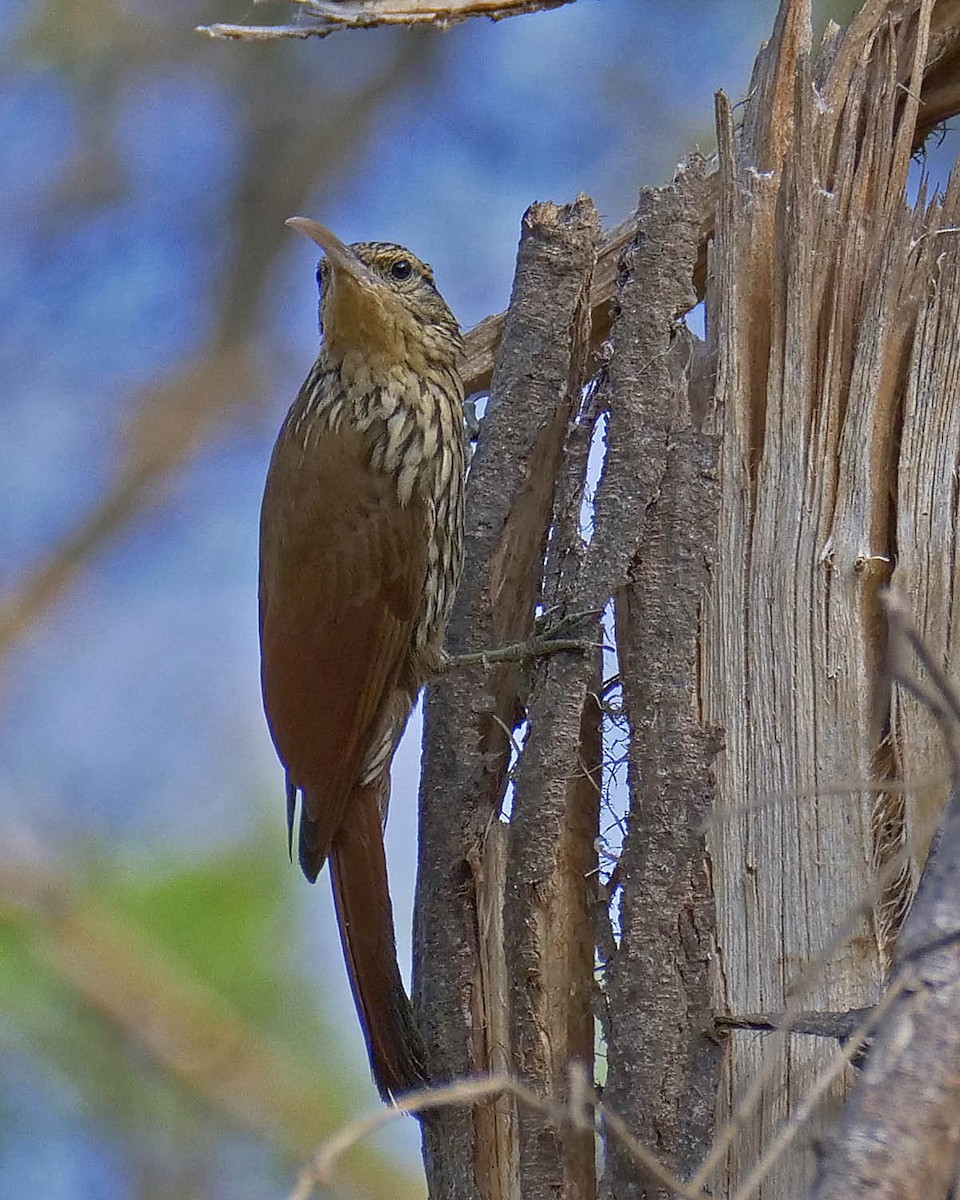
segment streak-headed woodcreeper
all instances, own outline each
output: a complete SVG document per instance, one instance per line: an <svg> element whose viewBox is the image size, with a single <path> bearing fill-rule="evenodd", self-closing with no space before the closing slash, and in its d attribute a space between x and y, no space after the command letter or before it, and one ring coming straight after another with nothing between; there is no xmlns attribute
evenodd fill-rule
<svg viewBox="0 0 960 1200"><path fill-rule="evenodd" d="M263 701L272 738L286 772L288 826L292 845L296 805L300 796L299 858L304 874L313 882L327 859L346 964L376 1083L385 1099L422 1084L427 1078L424 1049L398 969L382 832L389 797L391 760L420 688L442 665L444 631L458 581L462 556L465 453L460 366L463 348L459 325L436 288L430 267L396 244L344 244L324 227L301 217L286 222L315 241L326 254L319 264L321 350L281 428L268 470L261 516L259 593Z"/></svg>

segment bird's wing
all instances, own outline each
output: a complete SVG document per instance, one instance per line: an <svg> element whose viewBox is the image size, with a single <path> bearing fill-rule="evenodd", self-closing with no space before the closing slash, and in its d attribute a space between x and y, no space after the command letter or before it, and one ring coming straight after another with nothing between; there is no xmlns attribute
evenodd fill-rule
<svg viewBox="0 0 960 1200"><path fill-rule="evenodd" d="M370 467L371 435L347 429L311 440L306 448L288 433L279 442L268 474L261 525L260 613L263 696L272 736L291 783L302 790L301 861L308 876L315 878L343 821L345 810L392 695L408 648L425 581L427 545L423 502L415 496L407 506L399 505L395 482Z"/></svg>

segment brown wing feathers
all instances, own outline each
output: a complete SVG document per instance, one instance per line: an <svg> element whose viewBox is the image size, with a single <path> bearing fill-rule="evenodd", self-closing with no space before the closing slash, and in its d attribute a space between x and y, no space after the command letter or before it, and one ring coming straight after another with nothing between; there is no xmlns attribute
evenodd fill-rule
<svg viewBox="0 0 960 1200"><path fill-rule="evenodd" d="M353 429L327 435L311 449L310 471L279 471L291 493L279 496L270 493L284 456L302 456L302 447L281 438L268 479L261 533L261 627L263 692L271 732L288 776L288 819L293 822L296 793L300 791L299 859L305 875L313 882L328 856L345 957L376 1080L384 1097L418 1085L424 1080L423 1051L397 965L379 806L389 786L389 758L380 778L361 788L365 764L391 726L401 729L410 698L398 691L398 677L409 650L414 618L423 592L426 567L424 516L419 500L402 507L389 480L371 470L368 442Z"/></svg>

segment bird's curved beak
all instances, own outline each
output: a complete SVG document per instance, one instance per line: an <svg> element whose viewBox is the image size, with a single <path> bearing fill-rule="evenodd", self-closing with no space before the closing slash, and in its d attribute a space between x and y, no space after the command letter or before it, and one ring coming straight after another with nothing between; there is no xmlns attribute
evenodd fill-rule
<svg viewBox="0 0 960 1200"><path fill-rule="evenodd" d="M347 273L359 282L368 286L375 285L377 281L367 266L359 260L350 247L344 243L331 231L319 223L307 218L296 216L284 221L287 226L303 234L319 246L334 267Z"/></svg>

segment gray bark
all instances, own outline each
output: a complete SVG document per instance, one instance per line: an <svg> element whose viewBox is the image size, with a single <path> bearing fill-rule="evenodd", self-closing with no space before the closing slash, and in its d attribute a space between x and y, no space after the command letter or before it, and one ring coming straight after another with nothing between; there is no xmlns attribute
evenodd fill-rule
<svg viewBox="0 0 960 1200"><path fill-rule="evenodd" d="M573 363L600 228L593 205L583 198L572 206L536 205L525 215L514 289L468 485L468 520L464 574L447 637L451 652L478 650L521 639L532 632L557 476L580 379ZM438 1079L501 1066L506 1048L491 1039L503 1029L507 990L502 941L496 938L503 902L502 837L496 821L506 784L511 744L508 732L518 724L527 687L524 668L508 665L451 674L429 689L426 705L420 827L421 856L415 923L415 1001ZM424 1151L431 1194L444 1200L509 1196L516 1180L515 1115L509 1102L499 1101L470 1111L441 1112L424 1123Z"/></svg>

